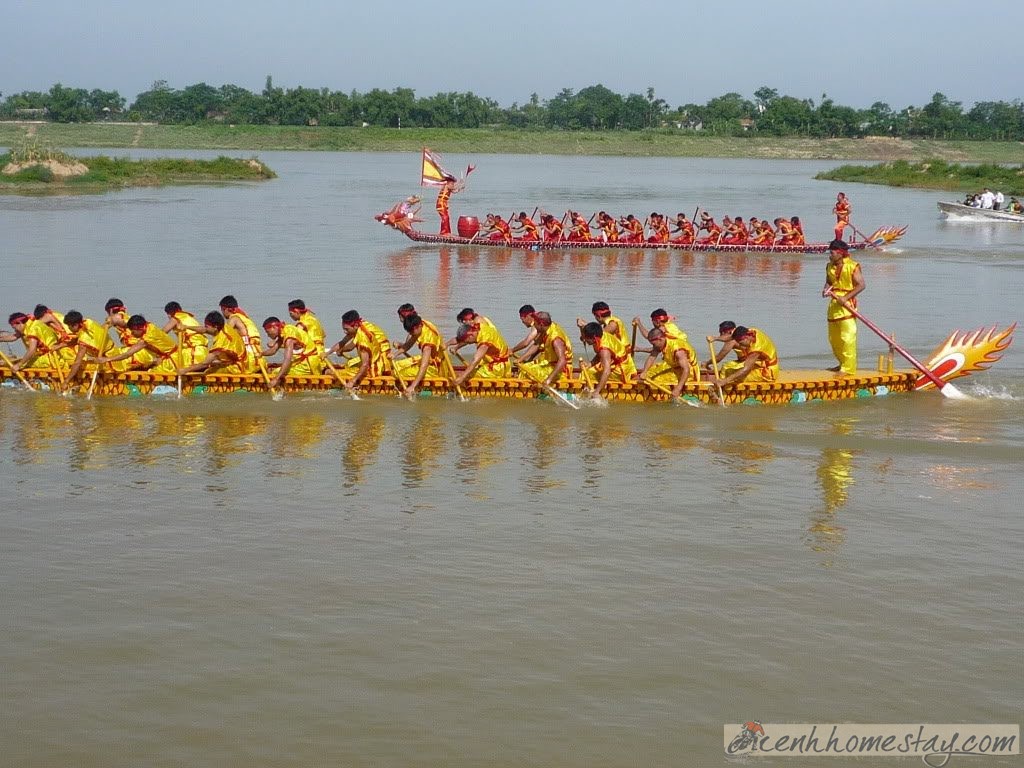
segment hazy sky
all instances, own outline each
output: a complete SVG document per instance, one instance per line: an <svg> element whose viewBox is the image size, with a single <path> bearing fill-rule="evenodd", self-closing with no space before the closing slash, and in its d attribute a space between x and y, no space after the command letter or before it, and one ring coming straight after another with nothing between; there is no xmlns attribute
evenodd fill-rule
<svg viewBox="0 0 1024 768"><path fill-rule="evenodd" d="M468 91L497 100L502 106L525 102L534 91L544 100L566 87L576 90L599 83L623 95L652 88L673 107L735 91L748 98L763 84L795 97L819 100L823 91L838 103L861 108L881 100L896 108L927 103L936 90L968 107L975 102L1024 98L1024 4L1015 0L982 4L963 0L855 0L847 3L819 0L704 2L699 5L671 0L519 2L314 0L232 2L165 0L6 0L0 19L6 37L0 49L0 93L48 89L52 84L117 90L130 101L160 78L177 88L203 81L215 86L231 83L259 92L268 74L282 87L304 86L346 91L405 86L424 97L442 91Z"/></svg>

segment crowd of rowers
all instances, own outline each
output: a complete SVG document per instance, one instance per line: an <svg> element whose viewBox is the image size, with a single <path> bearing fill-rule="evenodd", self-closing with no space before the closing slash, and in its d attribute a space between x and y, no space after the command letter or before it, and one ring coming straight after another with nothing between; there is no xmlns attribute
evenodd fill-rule
<svg viewBox="0 0 1024 768"><path fill-rule="evenodd" d="M723 388L744 381L775 381L779 368L774 344L763 331L724 321L708 342L723 342L712 357L701 363L686 335L663 308L650 312L650 328L637 316L627 325L602 301L592 304L593 321L576 318L580 341L594 350L588 366L581 355L579 375L574 369L574 344L568 333L546 312L525 304L518 313L527 334L511 348L495 324L469 307L458 313L456 335L446 340L436 325L420 316L412 304L403 304L397 311L406 337L394 341L377 325L365 319L354 309L342 314L343 339L328 346L321 322L300 298L287 303L292 325L272 315L263 321L266 343L254 321L242 310L234 296L228 295L201 322L174 300L163 307L167 319L159 325L138 314L130 314L121 300L112 297L105 305L106 320L99 322L73 310L63 314L39 304L30 315L17 311L8 317L12 332L0 332L0 342L22 341L25 353L14 361L1 352L2 361L16 373L26 369L50 369L67 388L81 377L102 370L156 372L182 376L209 373L262 375L271 390L280 385L286 376L334 375L353 394L367 377L392 376L405 396L413 397L428 378L444 378L458 388L474 378L505 379L520 375L548 390L581 376L594 397L599 397L609 381L641 382L679 398L687 383L705 381ZM637 333L650 345L645 349L634 349ZM649 353L638 371L633 354ZM451 361L451 353L464 362L457 372ZM461 348L474 346L473 356L462 357ZM267 359L281 352L281 362L268 364ZM114 329L119 343L112 340L109 330ZM724 362L732 351L737 359Z"/></svg>
<svg viewBox="0 0 1024 768"><path fill-rule="evenodd" d="M702 212L698 221L692 221L683 213L677 213L674 219L653 211L643 223L632 214L617 219L604 211L598 211L587 220L580 212L569 210L559 219L550 213L541 212L539 224L523 211L507 222L498 214L488 214L480 236L492 241L547 241L667 244L692 245L801 246L807 243L799 217L786 218L778 217L772 222L754 217L745 222L742 216L733 217L725 216L720 225L709 212Z"/></svg>

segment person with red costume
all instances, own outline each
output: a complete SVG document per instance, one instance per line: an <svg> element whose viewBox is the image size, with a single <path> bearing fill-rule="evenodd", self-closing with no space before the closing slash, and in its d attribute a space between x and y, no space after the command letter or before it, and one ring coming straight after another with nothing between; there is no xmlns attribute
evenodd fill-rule
<svg viewBox="0 0 1024 768"><path fill-rule="evenodd" d="M561 240L563 235L563 227L561 221L555 218L550 214L543 214L541 218L544 228L544 240L547 242Z"/></svg>
<svg viewBox="0 0 1024 768"><path fill-rule="evenodd" d="M850 225L850 216L852 212L852 207L850 202L844 192L837 193L837 200L833 208L833 212L836 216L837 220L834 231L836 240L842 240L845 228Z"/></svg>
<svg viewBox="0 0 1024 768"><path fill-rule="evenodd" d="M516 219L515 231L523 233L517 239L523 241L535 241L540 240L539 229L534 221L524 212L520 212Z"/></svg>
<svg viewBox="0 0 1024 768"><path fill-rule="evenodd" d="M620 223L624 230L624 234L620 241L631 243L642 243L644 239L644 225L636 219L633 214L628 214L624 219L620 219Z"/></svg>
<svg viewBox="0 0 1024 768"><path fill-rule="evenodd" d="M651 227L653 231L650 237L648 237L648 242L657 244L668 243L670 236L669 227L663 215L661 214L652 212L650 219Z"/></svg>
<svg viewBox="0 0 1024 768"><path fill-rule="evenodd" d="M567 240L577 242L588 242L592 240L592 236L588 221L583 218L581 213L573 211L569 211L571 224L570 231Z"/></svg>
<svg viewBox="0 0 1024 768"><path fill-rule="evenodd" d="M439 234L443 236L452 234L449 210L449 201L451 196L456 190L457 182L455 178L451 176L446 176L444 184L439 190L435 208L440 218L440 229Z"/></svg>
<svg viewBox="0 0 1024 768"><path fill-rule="evenodd" d="M512 236L510 225L500 215L492 214L487 214L486 220L487 228L484 233L488 240L496 242L503 241L507 244L511 244Z"/></svg>
<svg viewBox="0 0 1024 768"><path fill-rule="evenodd" d="M618 226L614 218L603 211L598 213L597 222L602 232L603 241L612 243L619 242L620 235Z"/></svg>
<svg viewBox="0 0 1024 768"><path fill-rule="evenodd" d="M707 245L705 244L717 245L722 234L722 229L708 212L705 211L701 213L701 223L698 231L706 231L708 234L700 238L697 243Z"/></svg>
<svg viewBox="0 0 1024 768"><path fill-rule="evenodd" d="M688 245L693 243L695 238L695 232L693 224L684 213L678 213L675 222L675 228L672 233L678 233L677 237L673 238L670 242L680 244Z"/></svg>

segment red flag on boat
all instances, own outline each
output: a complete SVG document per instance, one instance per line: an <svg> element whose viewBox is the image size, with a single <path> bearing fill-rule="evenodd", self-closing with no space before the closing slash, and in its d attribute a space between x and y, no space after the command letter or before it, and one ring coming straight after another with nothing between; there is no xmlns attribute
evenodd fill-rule
<svg viewBox="0 0 1024 768"><path fill-rule="evenodd" d="M443 168L440 161L440 157L424 146L422 154L421 186L442 186L449 182L454 182L457 180L455 176Z"/></svg>

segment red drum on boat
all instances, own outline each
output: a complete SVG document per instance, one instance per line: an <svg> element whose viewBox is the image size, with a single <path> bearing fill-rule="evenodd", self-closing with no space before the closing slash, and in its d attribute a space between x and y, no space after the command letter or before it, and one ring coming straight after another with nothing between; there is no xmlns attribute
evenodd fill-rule
<svg viewBox="0 0 1024 768"><path fill-rule="evenodd" d="M460 216L457 221L457 229L460 236L466 238L471 238L479 232L480 225L477 217L469 216Z"/></svg>

